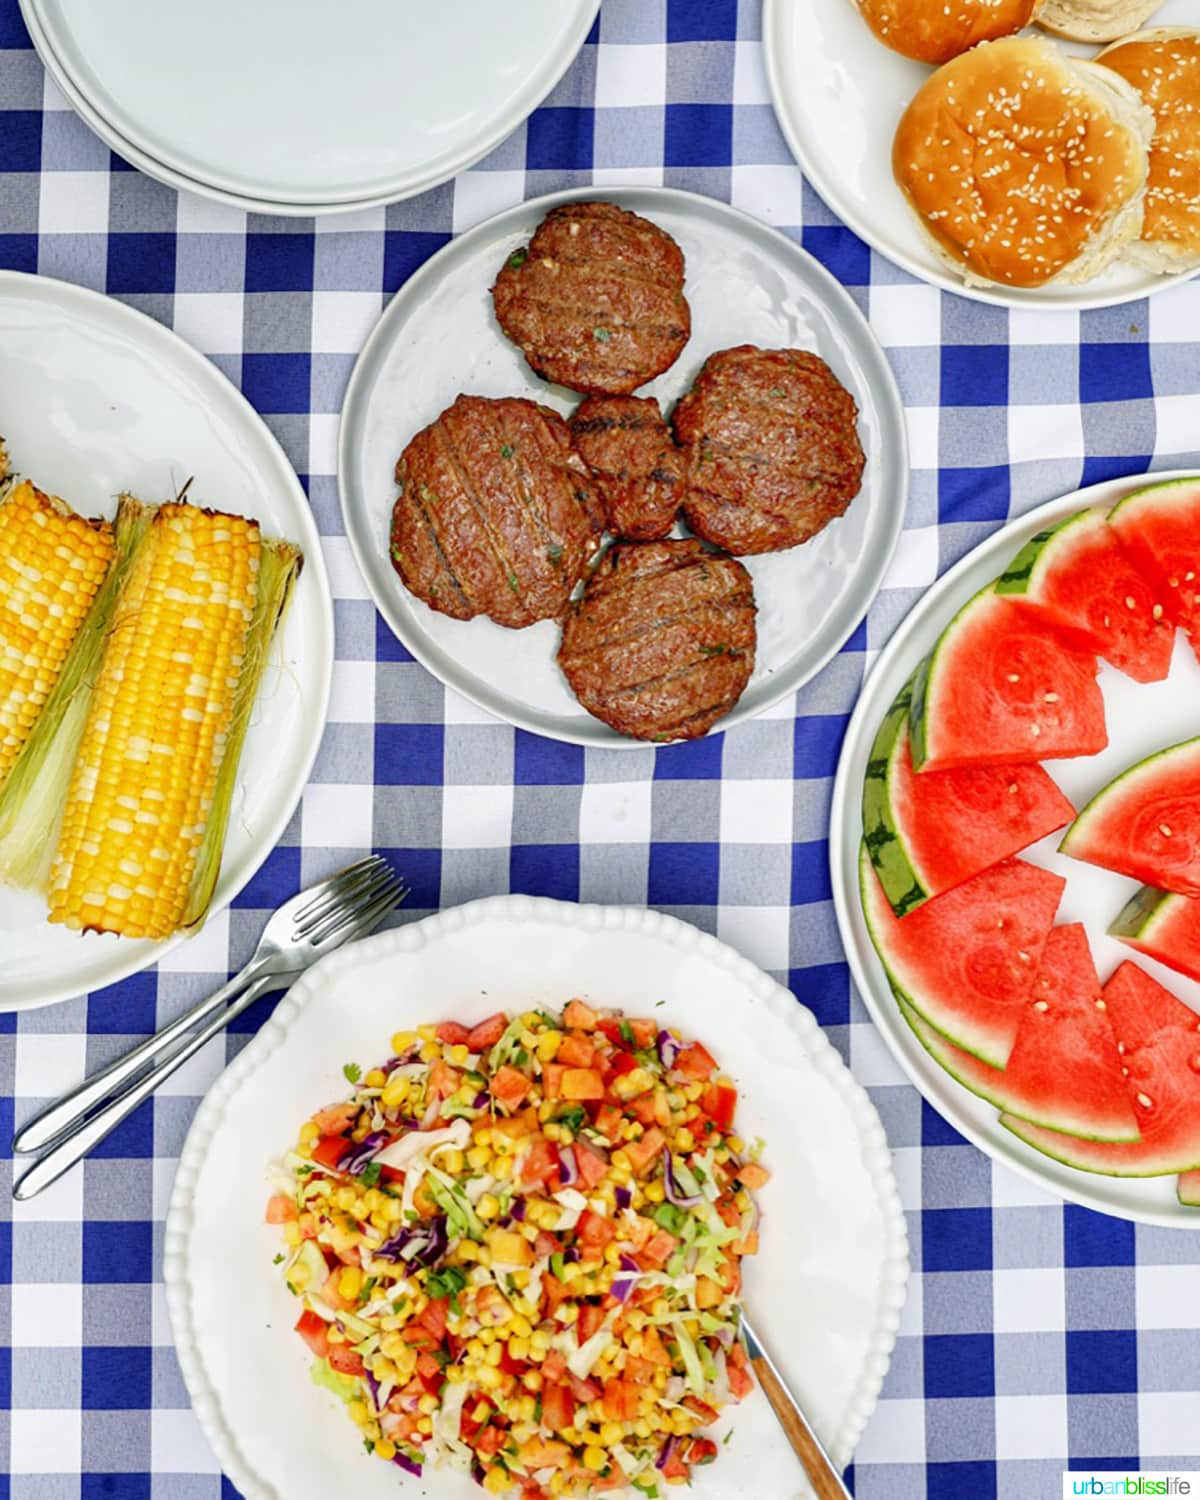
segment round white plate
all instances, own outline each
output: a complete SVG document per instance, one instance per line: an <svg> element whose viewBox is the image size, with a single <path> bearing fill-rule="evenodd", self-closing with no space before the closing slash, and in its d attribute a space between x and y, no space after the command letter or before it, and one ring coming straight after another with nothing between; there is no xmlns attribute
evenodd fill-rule
<svg viewBox="0 0 1200 1500"><path fill-rule="evenodd" d="M784 235L715 200L669 189L632 187L619 190L584 188L532 200L483 223L443 248L397 292L359 357L344 400L339 442L339 483L346 530L368 588L392 630L432 673L492 714L540 734L596 747L643 747L585 713L556 665L560 628L549 620L516 632L482 618L463 623L434 612L405 589L387 557L395 462L408 440L452 402L458 393L532 397L568 415L581 398L534 375L495 322L489 288L511 250L525 243L547 211L561 202L585 199L614 201L655 221L675 237L686 255L686 293L692 308L692 336L674 366L638 392L656 397L666 412L687 389L710 353L742 343L811 349L823 357L859 403L859 434L867 457L863 488L846 513L810 542L786 552L743 559L753 578L759 609L755 674L737 706L713 730L720 733L763 710L813 677L854 631L880 586L902 527L909 485L906 434L900 398L885 357L851 298L817 262Z"/></svg>
<svg viewBox="0 0 1200 1500"><path fill-rule="evenodd" d="M1092 486L1039 507L996 533L946 573L917 604L877 658L849 724L836 778L831 816L831 857L834 899L841 933L856 986L894 1055L932 1106L986 1153L1063 1198L1114 1215L1172 1227L1200 1228L1200 1212L1178 1205L1174 1176L1142 1180L1109 1178L1066 1167L1032 1149L1000 1124L996 1110L954 1081L926 1052L901 1016L866 928L858 891L858 855L862 832L861 795L870 749L879 724L895 696L960 606L998 574L1034 534L1083 507L1109 507L1144 484L1184 476L1182 471L1124 478ZM1046 762L1047 770L1078 809L1123 770L1154 751L1196 735L1200 665L1179 631L1170 676L1159 684L1138 685L1106 664L1100 670L1111 744L1096 757ZM1022 857L1064 876L1069 881L1056 921L1084 923L1101 978L1105 981L1121 961L1132 958L1181 998L1200 1010L1200 986L1107 936L1106 930L1139 883L1058 854L1061 831L1033 846Z"/></svg>
<svg viewBox="0 0 1200 1500"><path fill-rule="evenodd" d="M1037 289L968 287L932 253L891 174L893 135L906 106L934 69L893 52L875 37L850 0L765 0L763 19L764 48L772 98L783 133L809 181L831 209L861 238L911 274L973 300L1012 307L1035 306L1050 310L1106 307L1139 299L1189 278L1194 271L1161 277L1132 266L1118 265L1093 281L1076 286L1052 285ZM1153 25L1195 25L1195 9L1189 0L1166 0ZM1060 43L1068 53L1089 57L1100 49Z"/></svg>
<svg viewBox="0 0 1200 1500"><path fill-rule="evenodd" d="M305 494L276 440L245 399L210 362L160 324L115 300L44 277L0 271L0 386L3 390L3 428L13 467L85 514L111 514L123 489L155 502L171 498L191 475L190 499L259 519L265 531L299 543L305 563L258 697L244 749L220 878L211 904L214 914L232 900L276 844L300 797L323 730L332 672L333 640L332 606L319 540ZM161 943L71 932L47 922L42 897L3 886L0 890L0 1010L31 1009L113 983L153 963L182 940Z"/></svg>
<svg viewBox="0 0 1200 1500"><path fill-rule="evenodd" d="M22 11L36 48L57 83L88 124L117 152L153 177L251 211L305 215L372 207L423 192L478 162L520 124L559 80L583 45L600 0L526 0L518 7L477 0L430 6L414 0L358 0L350 6L315 0L212 0L199 11L151 0L22 0Z"/></svg>
<svg viewBox="0 0 1200 1500"><path fill-rule="evenodd" d="M497 1010L560 1005L573 996L654 1016L706 1040L740 1088L739 1130L766 1141L764 1160L775 1175L761 1196L764 1220L760 1254L746 1265L746 1297L775 1355L839 1463L847 1463L875 1402L893 1347L907 1275L905 1225L880 1119L806 1008L758 969L712 937L661 913L508 896L475 902L351 946L318 965L292 989L263 1029L219 1079L199 1110L182 1153L166 1227L163 1275L180 1362L197 1416L224 1469L248 1500L322 1500L344 1492L369 1500L421 1493L447 1500L470 1500L479 1493L469 1477L445 1469L416 1484L365 1454L339 1403L310 1384L307 1353L292 1331L297 1309L273 1264L278 1232L263 1224L267 1164L288 1149L298 1126L316 1107L345 1094L342 1063L385 1056L393 1031L444 1017L474 1022ZM716 1464L695 1472L691 1491L702 1500L799 1500L809 1493L787 1441L760 1393L727 1414L733 1436Z"/></svg>

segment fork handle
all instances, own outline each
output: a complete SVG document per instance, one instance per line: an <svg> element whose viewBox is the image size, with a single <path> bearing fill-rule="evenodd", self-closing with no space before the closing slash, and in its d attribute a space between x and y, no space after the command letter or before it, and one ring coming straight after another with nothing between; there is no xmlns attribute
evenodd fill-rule
<svg viewBox="0 0 1200 1500"><path fill-rule="evenodd" d="M116 1093L132 1078L155 1059L172 1048L178 1039L220 1009L247 985L271 972L263 967L264 961L252 959L222 987L172 1022L96 1073L23 1125L12 1141L14 1154L35 1152L54 1144L70 1133L104 1100ZM284 976L277 976L277 983L285 982Z"/></svg>
<svg viewBox="0 0 1200 1500"><path fill-rule="evenodd" d="M279 984L281 975L265 974L252 981L242 994L197 1032L176 1052L87 1119L72 1133L62 1138L39 1158L13 1186L13 1198L24 1201L34 1197L82 1160L167 1079L261 995Z"/></svg>
<svg viewBox="0 0 1200 1500"><path fill-rule="evenodd" d="M828 1454L816 1436L773 1362L761 1348L752 1347L749 1351L750 1361L762 1389L807 1475L817 1500L851 1500L850 1493Z"/></svg>

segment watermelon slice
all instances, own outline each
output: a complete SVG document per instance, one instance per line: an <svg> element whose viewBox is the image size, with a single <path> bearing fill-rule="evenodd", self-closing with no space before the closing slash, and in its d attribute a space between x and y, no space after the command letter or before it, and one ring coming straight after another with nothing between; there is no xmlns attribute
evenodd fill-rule
<svg viewBox="0 0 1200 1500"><path fill-rule="evenodd" d="M1072 857L1135 878L1158 889L1200 898L1200 737L1169 748L1134 765L1102 790L1088 803L1068 830L1059 848Z"/></svg>
<svg viewBox="0 0 1200 1500"><path fill-rule="evenodd" d="M1188 1172L1180 1175L1177 1191L1180 1203L1186 1206L1200 1207L1200 1170Z"/></svg>
<svg viewBox="0 0 1200 1500"><path fill-rule="evenodd" d="M860 857L860 889L869 932L895 993L946 1039L994 1067L1002 1067L1010 1055L1025 1003L1029 1000L1043 951L1065 884L1062 878L1020 860L1005 860L917 909L901 920L896 917L863 846Z"/></svg>
<svg viewBox="0 0 1200 1500"><path fill-rule="evenodd" d="M1134 1143L1086 1141L1003 1115L1001 1121L1024 1141L1050 1157L1082 1170L1122 1177L1141 1177L1190 1172L1200 1167L1200 1016L1130 961L1121 965L1103 990L1104 998L1128 1071L1127 1080L1142 1139Z"/></svg>
<svg viewBox="0 0 1200 1500"><path fill-rule="evenodd" d="M915 678L910 716L913 762L922 771L973 765L1031 763L1044 759L1095 754L1107 745L1103 700L1096 680L1098 665L1094 655L1071 647L1024 602L997 594L992 584L969 601L947 627Z"/></svg>
<svg viewBox="0 0 1200 1500"><path fill-rule="evenodd" d="M1200 656L1200 477L1165 482L1136 491L1115 507L1108 519L1137 564L1164 589L1164 602L1168 612L1189 635L1193 648Z"/></svg>
<svg viewBox="0 0 1200 1500"><path fill-rule="evenodd" d="M1138 568L1101 511L1084 510L1036 536L1017 555L997 584L997 594L1022 598L1036 605L1079 646L1102 656L1133 679L1142 682L1163 681L1169 674L1175 635L1173 623L1165 617L1163 590Z"/></svg>
<svg viewBox="0 0 1200 1500"><path fill-rule="evenodd" d="M1139 1139L1138 1125L1130 1100L1115 1036L1105 1008L1099 1005L1101 988L1083 926L1074 924L1053 928L1047 941L1031 999L1026 1005L1006 1068L998 1070L948 1043L901 1000L901 1011L926 1049L955 1079L1006 1113L1043 1126L1093 1140L1133 1142Z"/></svg>
<svg viewBox="0 0 1200 1500"><path fill-rule="evenodd" d="M902 917L925 901L952 888L1069 823L1075 817L1072 805L1041 766L973 767L914 774L907 721L913 680L909 680L886 714L872 748L863 794L864 839L873 865L896 915Z"/></svg>
<svg viewBox="0 0 1200 1500"><path fill-rule="evenodd" d="M1127 945L1200 982L1200 901L1146 886L1132 898L1108 930Z"/></svg>

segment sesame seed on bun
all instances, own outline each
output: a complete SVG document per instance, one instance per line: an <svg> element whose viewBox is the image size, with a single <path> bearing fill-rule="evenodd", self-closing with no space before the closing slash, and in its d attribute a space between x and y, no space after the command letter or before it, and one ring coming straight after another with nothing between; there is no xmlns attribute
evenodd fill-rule
<svg viewBox="0 0 1200 1500"><path fill-rule="evenodd" d="M1100 274L1141 231L1153 118L1133 87L1111 70L1061 54L1049 41L1021 37L984 43L941 67L919 90L900 121L893 147L893 175L940 257L969 284L1030 288L1053 281L1080 282Z"/></svg>
<svg viewBox="0 0 1200 1500"><path fill-rule="evenodd" d="M923 62L938 64L948 61L981 42L1006 37L1020 30L1033 19L1041 0L854 0L861 14L878 38L894 51Z"/></svg>
<svg viewBox="0 0 1200 1500"><path fill-rule="evenodd" d="M1166 272L1187 270L1200 265L1200 31L1160 28L1130 36L1099 55L1097 61L1118 73L1138 91L1155 116L1155 131L1151 142L1142 239L1126 248L1126 258L1150 269Z"/></svg>

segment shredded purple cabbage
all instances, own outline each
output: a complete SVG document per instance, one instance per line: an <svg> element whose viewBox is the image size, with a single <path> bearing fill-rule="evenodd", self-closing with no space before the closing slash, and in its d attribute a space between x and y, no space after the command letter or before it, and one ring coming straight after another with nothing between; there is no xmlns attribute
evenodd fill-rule
<svg viewBox="0 0 1200 1500"><path fill-rule="evenodd" d="M391 1139L388 1131L377 1131L371 1133L360 1142L351 1144L339 1159L338 1170L353 1175L361 1175L371 1160Z"/></svg>
<svg viewBox="0 0 1200 1500"><path fill-rule="evenodd" d="M512 1202L510 1212L512 1218L518 1221L523 1221L525 1217L526 1209L525 1201L523 1197L518 1197Z"/></svg>
<svg viewBox="0 0 1200 1500"><path fill-rule="evenodd" d="M417 1045L412 1045L404 1053L391 1058L383 1065L382 1070L386 1075L390 1075L396 1068L419 1060L421 1048Z"/></svg>
<svg viewBox="0 0 1200 1500"><path fill-rule="evenodd" d="M573 1146L569 1145L558 1149L557 1153L558 1157L559 1171L564 1187L576 1187L581 1179L576 1154Z"/></svg>
<svg viewBox="0 0 1200 1500"><path fill-rule="evenodd" d="M374 1409L377 1413L381 1411L381 1406L379 1397L380 1389L380 1384L369 1368L364 1366L364 1377L370 1390Z"/></svg>
<svg viewBox="0 0 1200 1500"><path fill-rule="evenodd" d="M449 1247L445 1216L439 1216L418 1225L403 1229L373 1252L375 1258L395 1261L402 1260L415 1267L428 1268L440 1261Z"/></svg>
<svg viewBox="0 0 1200 1500"><path fill-rule="evenodd" d="M670 1460L675 1451L678 1444L678 1439L672 1435L666 1442L655 1464L656 1469L662 1470Z"/></svg>
<svg viewBox="0 0 1200 1500"><path fill-rule="evenodd" d="M423 1465L409 1457L401 1451L397 1451L392 1462L415 1477L421 1477L423 1470Z"/></svg>
<svg viewBox="0 0 1200 1500"><path fill-rule="evenodd" d="M488 1101L489 1096L487 1090L481 1090L475 1096L473 1102L472 1107L478 1109L485 1107Z"/></svg>
<svg viewBox="0 0 1200 1500"><path fill-rule="evenodd" d="M657 1033L656 1044L658 1055L664 1069L670 1070L674 1065L680 1049L680 1043L666 1030L661 1030Z"/></svg>
<svg viewBox="0 0 1200 1500"><path fill-rule="evenodd" d="M677 1207L694 1207L702 1201L702 1194L684 1194L675 1177L670 1148L664 1147L662 1152L664 1165L664 1188L667 1199Z"/></svg>
<svg viewBox="0 0 1200 1500"><path fill-rule="evenodd" d="M627 1188L619 1186L614 1189L615 1200L618 1207L625 1210L631 1206L632 1198L631 1191Z"/></svg>
<svg viewBox="0 0 1200 1500"><path fill-rule="evenodd" d="M619 1264L621 1274L614 1276L610 1288L611 1294L622 1303L626 1303L634 1288L641 1270L636 1259L627 1254L621 1254Z"/></svg>

